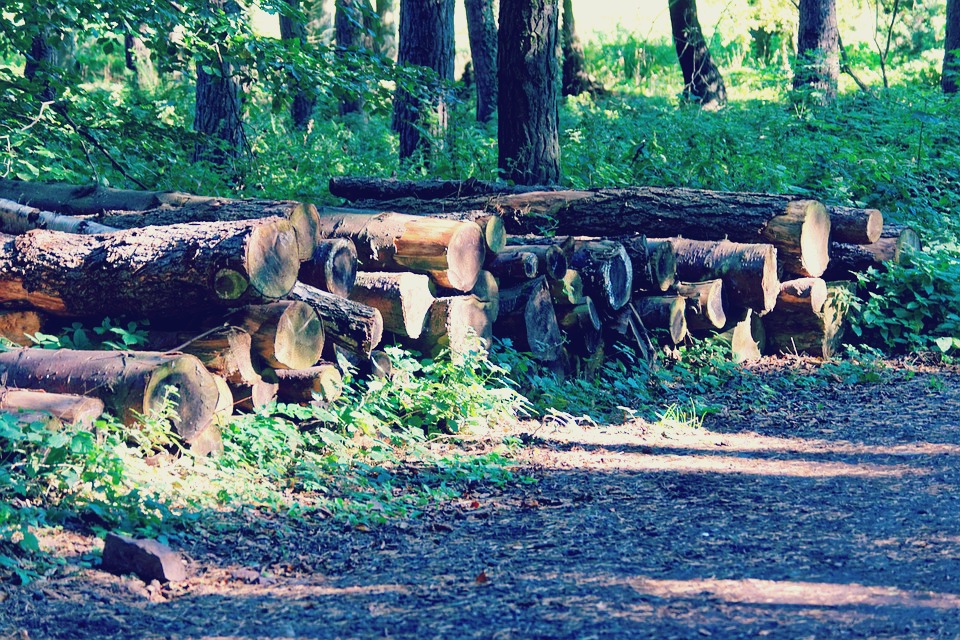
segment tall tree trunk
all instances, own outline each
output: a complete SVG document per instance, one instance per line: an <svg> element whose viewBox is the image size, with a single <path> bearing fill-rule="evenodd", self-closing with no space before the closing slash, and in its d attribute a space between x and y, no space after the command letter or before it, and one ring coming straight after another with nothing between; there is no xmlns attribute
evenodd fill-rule
<svg viewBox="0 0 960 640"><path fill-rule="evenodd" d="M837 23L836 0L800 0L799 5L798 51L793 83L794 89L806 88L812 90L817 101L824 104L832 101L836 96L840 70L839 59L839 33Z"/></svg>
<svg viewBox="0 0 960 640"><path fill-rule="evenodd" d="M294 126L298 129L302 130L306 129L316 103L315 93L308 88L300 86L296 79L291 78L295 91L291 108L291 116ZM307 47L307 36L306 25L297 17L281 14L279 21L281 38L288 41L293 40L299 41L301 49ZM286 0L293 11L300 11L300 0Z"/></svg>
<svg viewBox="0 0 960 640"><path fill-rule="evenodd" d="M151 56L151 52L142 38L133 31L128 31L124 36L125 60L125 67L132 73L134 87L140 91L152 91L156 89L159 83L159 77Z"/></svg>
<svg viewBox="0 0 960 640"><path fill-rule="evenodd" d="M583 48L576 32L575 21L573 10L573 0L563 0L562 31L561 37L562 45L562 76L561 93L565 96L579 95L586 92L595 93L602 92L602 87L586 72Z"/></svg>
<svg viewBox="0 0 960 640"><path fill-rule="evenodd" d="M724 105L726 101L726 91L723 79L712 59L698 19L696 0L668 0L674 42L684 80L684 96L691 100L695 100L705 107L716 108Z"/></svg>
<svg viewBox="0 0 960 640"><path fill-rule="evenodd" d="M501 0L498 48L499 169L503 178L521 184L552 184L560 180L559 109L560 74L558 48L558 0Z"/></svg>
<svg viewBox="0 0 960 640"><path fill-rule="evenodd" d="M946 17L946 26L945 51L943 65L941 86L944 93L956 93L958 89L958 76L960 76L960 35L960 0L947 0Z"/></svg>
<svg viewBox="0 0 960 640"><path fill-rule="evenodd" d="M38 87L37 97L40 102L49 102L56 99L57 92L53 82L59 62L56 48L53 43L57 36L50 24L40 24L38 32L33 36L30 49L25 55L26 59L24 70L24 76L27 80L37 83Z"/></svg>
<svg viewBox="0 0 960 640"><path fill-rule="evenodd" d="M366 0L337 0L335 14L336 54L346 63L351 75L355 78L359 76L361 72L356 61L350 62L350 57L355 56L358 51L368 49L372 43L363 41L372 39L364 35L369 25L369 14L372 10ZM339 109L341 115L363 111L364 100L359 91L352 92L341 99Z"/></svg>
<svg viewBox="0 0 960 640"><path fill-rule="evenodd" d="M400 18L399 56L398 63L402 65L423 67L433 70L438 75L438 82L426 82L414 93L404 87L397 90L394 100L394 127L399 133L399 158L409 158L419 149L427 149L430 143L422 134L425 123L435 117L436 139L442 139L446 128L447 112L446 89L441 85L454 79L454 0L402 0Z"/></svg>
<svg viewBox="0 0 960 640"><path fill-rule="evenodd" d="M382 56L393 60L397 58L396 6L396 0L375 0L376 21L369 27L372 32L375 50Z"/></svg>
<svg viewBox="0 0 960 640"><path fill-rule="evenodd" d="M494 0L464 0L465 4L472 62L476 80L477 101L476 118L478 122L488 122L496 110L498 89L497 84L497 28L494 12Z"/></svg>
<svg viewBox="0 0 960 640"><path fill-rule="evenodd" d="M245 144L245 135L243 129L241 87L236 75L237 69L235 64L225 57L220 45L216 45L217 59L198 61L197 68L196 100L194 130L198 135L193 158L194 162L207 161L217 165L225 166L242 157ZM219 19L234 20L240 13L240 6L233 0L210 0L211 12L226 14ZM217 74L209 74L204 66L214 67Z"/></svg>

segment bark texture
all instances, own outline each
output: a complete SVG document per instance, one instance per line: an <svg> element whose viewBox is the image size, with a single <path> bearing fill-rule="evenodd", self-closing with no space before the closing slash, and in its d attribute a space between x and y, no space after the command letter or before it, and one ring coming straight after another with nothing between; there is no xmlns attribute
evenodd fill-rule
<svg viewBox="0 0 960 640"><path fill-rule="evenodd" d="M311 118L316 102L316 94L312 87L303 86L298 78L292 75L290 79L293 90L292 102L290 110L292 122L297 129L305 130ZM307 32L306 25L297 16L280 14L279 21L281 38L286 41L295 41L302 50L308 48ZM300 0L286 0L292 11L300 11Z"/></svg>
<svg viewBox="0 0 960 640"><path fill-rule="evenodd" d="M496 111L498 90L497 73L497 26L494 11L494 0L464 0L473 69L476 77L476 119L480 122L488 122Z"/></svg>
<svg viewBox="0 0 960 640"><path fill-rule="evenodd" d="M364 10L371 10L366 0L336 0L335 17L335 24L336 54L347 64L347 68L353 73L354 77L358 76L362 72L356 60L351 62L351 57L355 57L360 50L368 49L372 43L363 41L371 38L364 38ZM364 101L359 92L360 87L356 87L357 92L348 95L340 100L339 107L341 115L363 111Z"/></svg>
<svg viewBox="0 0 960 640"><path fill-rule="evenodd" d="M324 362L310 368L297 370L287 369L276 371L278 382L278 399L285 402L306 403L317 401L324 403L329 403L340 397L343 389L342 375L337 367L331 363Z"/></svg>
<svg viewBox="0 0 960 640"><path fill-rule="evenodd" d="M839 51L839 34L836 9L836 0L800 0L796 66L793 83L794 89L811 89L817 102L826 103L830 102L836 97L840 70Z"/></svg>
<svg viewBox="0 0 960 640"><path fill-rule="evenodd" d="M410 338L418 338L423 330L427 315L434 299L428 276L410 273L360 272L350 298L354 301L378 309L383 319L384 329L393 333Z"/></svg>
<svg viewBox="0 0 960 640"><path fill-rule="evenodd" d="M573 0L563 0L562 25L561 33L562 49L561 95L566 96L573 96L588 92L595 94L603 94L603 87L586 72L583 47L577 35L573 10Z"/></svg>
<svg viewBox="0 0 960 640"><path fill-rule="evenodd" d="M381 341L384 325L381 313L376 309L320 290L298 282L289 295L290 299L299 300L310 304L320 315L331 353L335 345L367 358Z"/></svg>
<svg viewBox="0 0 960 640"><path fill-rule="evenodd" d="M958 79L960 79L960 0L947 0L946 13L946 33L944 49L945 49L942 72L941 86L944 93L951 94L956 93L958 88Z"/></svg>
<svg viewBox="0 0 960 640"><path fill-rule="evenodd" d="M853 278L853 274L865 271L871 267L881 268L885 262L899 263L908 250L920 251L921 245L919 235L911 228L890 224L884 226L879 240L870 244L831 243L831 260L828 268L822 277L827 280L841 280Z"/></svg>
<svg viewBox="0 0 960 640"><path fill-rule="evenodd" d="M634 306L647 329L666 331L671 343L678 344L687 336L687 328L685 312L686 308L686 301L682 296L676 295L654 296L637 298L634 302Z"/></svg>
<svg viewBox="0 0 960 640"><path fill-rule="evenodd" d="M100 185L75 185L64 183L49 183L4 179L0 179L0 197L9 200L43 210L77 216L102 214L113 211L145 211L163 206L176 207L214 201L219 198L192 195L180 192L156 192L107 188Z"/></svg>
<svg viewBox="0 0 960 640"><path fill-rule="evenodd" d="M673 37L674 42L684 80L684 96L688 99L698 102L705 107L718 108L726 104L726 91L723 79L711 57L699 21L697 13L696 0L668 0Z"/></svg>
<svg viewBox="0 0 960 640"><path fill-rule="evenodd" d="M836 242L856 244L870 244L879 240L883 229L883 217L881 211L874 209L863 209L848 207L832 206L827 208L830 215L831 225L830 237L832 242Z"/></svg>

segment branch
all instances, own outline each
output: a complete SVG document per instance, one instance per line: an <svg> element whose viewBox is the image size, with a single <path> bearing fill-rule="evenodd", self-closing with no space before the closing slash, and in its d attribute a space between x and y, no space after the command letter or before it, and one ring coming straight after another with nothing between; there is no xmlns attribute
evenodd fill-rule
<svg viewBox="0 0 960 640"><path fill-rule="evenodd" d="M855 82L861 90L876 99L877 97L870 87L863 82L853 70L850 65L846 50L841 38L838 33L838 44L840 56L840 71L850 76Z"/></svg>
<svg viewBox="0 0 960 640"><path fill-rule="evenodd" d="M121 164L87 131L81 129L79 125L69 116L64 105L60 104L55 104L51 107L63 117L66 122L82 139L86 139L90 144L104 155L115 169L120 172L123 176L135 184L143 190L148 190L147 186L129 174ZM84 151L86 155L85 147Z"/></svg>

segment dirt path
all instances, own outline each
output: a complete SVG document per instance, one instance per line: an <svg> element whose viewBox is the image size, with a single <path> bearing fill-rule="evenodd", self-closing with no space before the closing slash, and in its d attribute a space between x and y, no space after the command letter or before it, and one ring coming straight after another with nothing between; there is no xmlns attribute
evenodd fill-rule
<svg viewBox="0 0 960 640"><path fill-rule="evenodd" d="M803 637L960 638L960 373L940 371L880 385L818 387L785 399L731 403L698 428L627 424L614 427L542 426L535 429L520 461L538 482L488 494L469 495L418 520L359 532L321 520L255 519L230 539L205 542L187 550L195 577L176 587L153 593L138 582L86 569L45 585L10 591L0 614L0 632L26 631L28 638L682 638ZM278 536L283 540L266 555L256 536Z"/></svg>

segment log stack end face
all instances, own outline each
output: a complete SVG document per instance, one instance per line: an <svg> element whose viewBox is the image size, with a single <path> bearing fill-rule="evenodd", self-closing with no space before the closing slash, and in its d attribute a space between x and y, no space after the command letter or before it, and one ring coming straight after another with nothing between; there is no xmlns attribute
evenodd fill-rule
<svg viewBox="0 0 960 640"><path fill-rule="evenodd" d="M157 369L150 377L144 390L143 405L145 416L165 410L168 402L172 401L175 413L171 421L177 432L183 440L189 443L203 433L214 420L220 399L220 391L211 375L197 358L187 355L180 355L171 358Z"/></svg>
<svg viewBox="0 0 960 640"><path fill-rule="evenodd" d="M291 224L284 220L277 220L275 224L263 225L253 230L245 248L247 270L251 288L266 300L280 299L290 292L297 280L300 262L300 252L297 241L297 235Z"/></svg>

